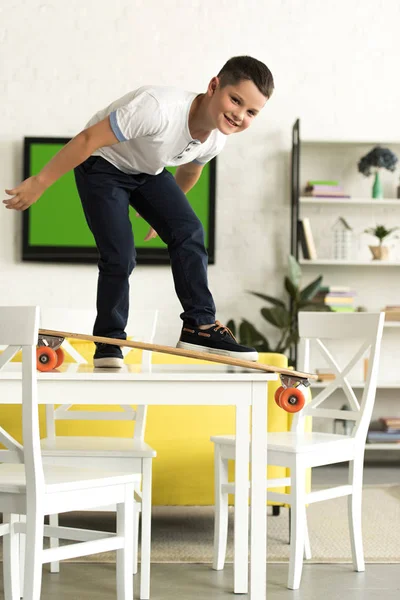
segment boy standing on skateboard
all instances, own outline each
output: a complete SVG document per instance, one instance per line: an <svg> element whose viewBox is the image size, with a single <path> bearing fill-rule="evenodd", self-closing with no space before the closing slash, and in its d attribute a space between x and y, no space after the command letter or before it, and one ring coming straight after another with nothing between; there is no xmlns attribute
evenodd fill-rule
<svg viewBox="0 0 400 600"><path fill-rule="evenodd" d="M38 200L45 190L65 173L74 168L76 182L87 222L94 236L99 253L99 273L97 295L97 314L93 335L124 339L129 307L129 277L135 265L135 252L132 228L129 217L129 204L152 226L145 239L149 240L158 234L168 247L176 292L183 308L183 326L177 347L203 351L250 360L258 360L255 349L238 344L230 331L215 320L215 305L207 283L207 256L202 225L194 213L185 195L196 183L205 164L221 152L228 136L248 128L274 91L272 72L261 62L248 56L232 57L210 82L205 93L198 94L169 87L145 86L129 93L95 114L83 130L68 143L39 173L6 192L11 197L3 201L8 209L24 210ZM120 367L123 363L121 348L113 345L98 343L94 357L95 367ZM166 166L178 166L175 177L166 170Z"/></svg>

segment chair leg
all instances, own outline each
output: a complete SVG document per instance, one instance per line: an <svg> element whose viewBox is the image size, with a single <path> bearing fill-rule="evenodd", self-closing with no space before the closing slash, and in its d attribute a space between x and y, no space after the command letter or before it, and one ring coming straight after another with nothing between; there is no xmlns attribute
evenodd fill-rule
<svg viewBox="0 0 400 600"><path fill-rule="evenodd" d="M305 508L305 522L304 543L304 557L307 561L308 560L312 558L312 555L310 543L308 526L307 515L307 511Z"/></svg>
<svg viewBox="0 0 400 600"><path fill-rule="evenodd" d="M26 537L25 533L20 533L19 536L19 581L20 591L22 595L24 587L24 583L25 561L26 541ZM19 515L19 519L20 523L26 523L26 515Z"/></svg>
<svg viewBox="0 0 400 600"><path fill-rule="evenodd" d="M10 529L9 533L4 535L3 540L3 570L4 600L20 600L20 584L19 579L20 575L19 562L19 534L14 531L14 526L19 520L19 516L14 514L3 514L3 523L9 523Z"/></svg>
<svg viewBox="0 0 400 600"><path fill-rule="evenodd" d="M133 558L133 575L136 575L138 571L138 562L139 540L139 516L140 506L141 502L134 500L134 535Z"/></svg>
<svg viewBox="0 0 400 600"><path fill-rule="evenodd" d="M140 600L149 600L150 596L150 570L151 548L151 516L152 494L152 458L145 458L142 462L142 494L141 517L141 555L140 578Z"/></svg>
<svg viewBox="0 0 400 600"><path fill-rule="evenodd" d="M25 572L23 594L24 600L40 600L41 593L42 573L42 559L44 528L44 517L41 511L37 510L36 506L29 506L28 502L26 518L26 546L29 550L25 556Z"/></svg>
<svg viewBox="0 0 400 600"><path fill-rule="evenodd" d="M305 470L302 465L299 458L297 457L295 467L291 469L291 494L290 498L291 506L291 537L289 567L288 583L287 587L290 589L298 589L300 585L303 563L303 556L305 548L305 533L306 523L305 500Z"/></svg>
<svg viewBox="0 0 400 600"><path fill-rule="evenodd" d="M307 514L305 510L305 530L304 537L305 535L304 548L304 558L308 560L312 558L311 548L310 543L309 536L307 518ZM291 510L289 506L289 545L291 542Z"/></svg>
<svg viewBox="0 0 400 600"><path fill-rule="evenodd" d="M226 554L228 530L228 494L222 491L222 485L228 482L228 459L222 459L219 446L215 444L214 452L215 501L214 530L213 570L222 570L224 566Z"/></svg>
<svg viewBox="0 0 400 600"><path fill-rule="evenodd" d="M59 525L59 518L58 514L51 514L53 515L49 515L49 525L54 527L58 527ZM50 563L50 572L53 573L59 573L60 571L60 565L59 561L55 561ZM50 541L50 548L55 548L59 546L59 539L57 538L50 538L49 543Z"/></svg>
<svg viewBox="0 0 400 600"><path fill-rule="evenodd" d="M126 485L125 494L125 501L117 505L117 535L124 538L124 547L116 551L116 560L117 600L133 600L133 577L132 572L133 556L134 534L134 484Z"/></svg>
<svg viewBox="0 0 400 600"><path fill-rule="evenodd" d="M364 571L365 567L362 534L362 494L363 472L363 457L349 463L349 482L352 486L352 494L348 496L348 507L349 527L352 555L354 570L360 572Z"/></svg>

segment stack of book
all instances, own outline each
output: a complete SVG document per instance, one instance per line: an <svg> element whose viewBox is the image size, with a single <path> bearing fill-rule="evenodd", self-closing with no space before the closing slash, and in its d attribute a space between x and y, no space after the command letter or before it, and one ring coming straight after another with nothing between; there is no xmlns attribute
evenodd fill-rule
<svg viewBox="0 0 400 600"><path fill-rule="evenodd" d="M400 417L381 417L378 422L372 423L367 436L367 443L400 443Z"/></svg>
<svg viewBox="0 0 400 600"><path fill-rule="evenodd" d="M346 194L343 188L338 181L334 180L327 181L321 180L309 180L305 188L305 194L312 197L319 198L350 198L350 195Z"/></svg>
<svg viewBox="0 0 400 600"><path fill-rule="evenodd" d="M384 308L385 316L385 320L388 321L400 321L400 307L399 305L395 305L393 306L387 306Z"/></svg>
<svg viewBox="0 0 400 600"><path fill-rule="evenodd" d="M319 291L313 299L313 303L319 304L323 304L330 307L331 310L335 312L355 312L354 302L356 294L351 288L344 286L324 286L326 287L321 287Z"/></svg>

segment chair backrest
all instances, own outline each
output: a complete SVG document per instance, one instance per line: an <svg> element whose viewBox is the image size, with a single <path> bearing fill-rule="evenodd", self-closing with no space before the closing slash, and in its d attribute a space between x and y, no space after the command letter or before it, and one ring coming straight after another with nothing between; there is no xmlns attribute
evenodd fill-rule
<svg viewBox="0 0 400 600"><path fill-rule="evenodd" d="M131 406L121 405L122 411L114 411L99 410L93 411L73 410L73 406L86 404L83 398L81 402L75 401L73 405L62 405L56 408L50 405L46 405L46 425L47 437L54 438L56 434L56 420L123 421L135 421L134 439L143 440L145 432L147 413L147 406L140 405L134 411ZM43 308L41 323L43 328L83 333L91 332L96 316L96 312L92 310L79 310ZM154 310L132 310L126 328L127 336L137 341L153 342L157 325L158 311ZM79 363L87 362L66 339L62 345L72 357ZM142 351L141 371L151 372L152 352ZM125 355L129 353L130 348L122 349Z"/></svg>
<svg viewBox="0 0 400 600"><path fill-rule="evenodd" d="M372 413L375 399L378 373L381 341L385 317L384 313L341 313L319 312L299 312L299 333L304 355L302 368L308 372L312 369L311 364L315 359L315 353L324 359L324 367L328 367L335 377L318 393L311 387L314 398L294 417L292 430L301 431L304 425L305 416L342 420L353 422L352 436L364 445ZM368 367L360 401L358 399L349 380L349 375L363 358L368 359ZM333 408L321 408L322 404L338 389L341 389L349 405L349 411Z"/></svg>
<svg viewBox="0 0 400 600"><path fill-rule="evenodd" d="M27 491L28 496L33 502L33 496L39 494L44 491L44 482L43 469L40 446L39 423L36 372L36 346L38 338L39 318L39 308L34 306L0 307L0 344L6 347L0 356L0 372L4 369L18 351L22 348L22 366L14 365L22 369L21 385L23 446L2 428L0 426L0 442L7 448L0 451L0 461L12 463L25 464ZM1 394L2 382L0 378L0 392Z"/></svg>

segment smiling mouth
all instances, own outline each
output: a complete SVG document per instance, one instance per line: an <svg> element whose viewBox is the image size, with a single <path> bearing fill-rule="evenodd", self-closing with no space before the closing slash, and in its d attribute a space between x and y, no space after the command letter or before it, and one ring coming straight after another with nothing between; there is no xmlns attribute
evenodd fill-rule
<svg viewBox="0 0 400 600"><path fill-rule="evenodd" d="M238 127L238 123L237 125L235 122L230 119L224 114L225 119L227 120L230 125L234 127Z"/></svg>

